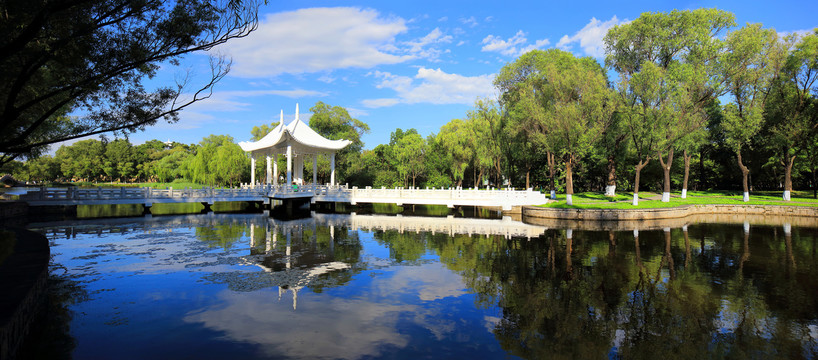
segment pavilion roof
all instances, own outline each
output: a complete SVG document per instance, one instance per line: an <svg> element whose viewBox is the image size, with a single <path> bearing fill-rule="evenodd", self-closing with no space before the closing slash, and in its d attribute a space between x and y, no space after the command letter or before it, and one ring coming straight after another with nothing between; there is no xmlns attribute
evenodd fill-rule
<svg viewBox="0 0 818 360"><path fill-rule="evenodd" d="M285 126L283 120L283 110L282 110L279 124L269 133L259 140L255 142L239 142L239 146L245 151L250 152L263 150L271 148L276 148L290 140L292 140L304 146L318 150L324 150L337 151L347 146L353 142L349 140L331 140L324 137L313 130L299 118L297 104L295 120Z"/></svg>

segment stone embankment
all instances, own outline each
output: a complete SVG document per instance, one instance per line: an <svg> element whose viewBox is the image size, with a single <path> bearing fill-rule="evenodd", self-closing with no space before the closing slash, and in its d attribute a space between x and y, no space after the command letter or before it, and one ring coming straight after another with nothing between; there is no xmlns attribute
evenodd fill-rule
<svg viewBox="0 0 818 360"><path fill-rule="evenodd" d="M522 220L527 223L556 228L568 228L594 230L619 230L648 229L669 227L673 228L695 223L745 223L775 225L786 223L796 226L818 226L818 207L765 205L717 205L688 205L670 208L644 209L568 209L527 206L522 207Z"/></svg>

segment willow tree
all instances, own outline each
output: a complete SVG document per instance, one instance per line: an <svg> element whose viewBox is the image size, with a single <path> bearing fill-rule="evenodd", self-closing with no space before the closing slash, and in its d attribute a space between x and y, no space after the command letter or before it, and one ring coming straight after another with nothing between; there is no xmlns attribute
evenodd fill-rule
<svg viewBox="0 0 818 360"><path fill-rule="evenodd" d="M550 129L546 135L546 141L552 144L565 163L566 199L568 205L572 205L573 185L573 168L590 150L611 123L614 109L611 90L608 86L608 80L604 69L597 61L590 57L578 58L567 52L555 49L546 50L541 69L543 78L542 91L548 96L544 128Z"/></svg>
<svg viewBox="0 0 818 360"><path fill-rule="evenodd" d="M779 41L774 29L762 29L760 24L753 24L729 33L725 40L725 50L721 60L727 89L732 101L723 107L724 116L720 126L727 146L736 153L737 162L742 174L743 198L745 202L749 201L749 186L748 179L750 171L742 157L742 150L761 129L764 123L763 113L770 87L782 65L785 52Z"/></svg>
<svg viewBox="0 0 818 360"><path fill-rule="evenodd" d="M614 27L606 34L604 41L606 48L606 65L618 72L620 76L619 89L620 103L626 108L622 111L638 155L633 204L638 205L639 175L654 155L660 161L664 174L663 201L669 201L670 175L674 151L680 139L704 125L703 109L709 100L718 94L719 79L713 71L720 48L719 34L727 28L734 25L734 14L716 9L698 9L690 11L673 11L666 13L644 13L632 22Z"/></svg>
<svg viewBox="0 0 818 360"><path fill-rule="evenodd" d="M504 154L502 144L506 138L500 112L495 101L487 99L476 99L473 109L467 112L468 123L474 134L475 141L474 166L480 173L475 182L478 183L485 175L489 178L494 175L498 183L501 181L502 175Z"/></svg>
<svg viewBox="0 0 818 360"><path fill-rule="evenodd" d="M449 155L448 170L451 174L454 186L459 187L461 186L465 177L465 172L473 158L475 143L472 130L469 128L468 123L460 119L454 119L441 127L439 132L435 138L439 148L443 152Z"/></svg>

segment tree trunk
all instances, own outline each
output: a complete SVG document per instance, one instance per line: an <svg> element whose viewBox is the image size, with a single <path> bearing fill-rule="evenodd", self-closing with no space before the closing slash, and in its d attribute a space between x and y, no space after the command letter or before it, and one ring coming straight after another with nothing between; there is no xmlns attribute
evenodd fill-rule
<svg viewBox="0 0 818 360"><path fill-rule="evenodd" d="M670 276L670 280L674 280L676 276L675 275L675 267L671 251L671 242L672 238L670 229L665 227L664 231L665 243L665 254L664 256L668 265L669 272Z"/></svg>
<svg viewBox="0 0 818 360"><path fill-rule="evenodd" d="M572 251L572 229L567 229L566 232L566 279L570 280L573 279L573 275L572 258L571 259Z"/></svg>
<svg viewBox="0 0 818 360"><path fill-rule="evenodd" d="M699 166L700 169L699 174L699 183L698 181L697 187L702 186L705 184L704 173L705 169L704 164L704 159L705 159L703 150L700 151Z"/></svg>
<svg viewBox="0 0 818 360"><path fill-rule="evenodd" d="M784 192L783 199L790 202L791 198L792 185L791 176L792 170L796 156L785 158L786 163L785 166Z"/></svg>
<svg viewBox="0 0 818 360"><path fill-rule="evenodd" d="M663 158L660 150L657 155L664 173L664 181L662 197L662 202L669 202L670 192L670 171L672 163L674 149L671 147L668 152L667 162Z"/></svg>
<svg viewBox="0 0 818 360"><path fill-rule="evenodd" d="M551 195L551 199L556 199L555 190L556 192L555 183L555 157L552 152L548 151L547 154L547 161L549 172L549 176Z"/></svg>
<svg viewBox="0 0 818 360"><path fill-rule="evenodd" d="M813 198L818 198L818 168L812 170L812 178Z"/></svg>
<svg viewBox="0 0 818 360"><path fill-rule="evenodd" d="M633 200L632 204L635 206L638 205L638 196L640 179L641 171L650 161L650 156L643 161L640 157L639 163L635 167L635 177L633 193Z"/></svg>
<svg viewBox="0 0 818 360"><path fill-rule="evenodd" d="M572 205L573 186L572 177L572 156L569 154L566 159L565 163L566 169L566 197L567 205Z"/></svg>
<svg viewBox="0 0 818 360"><path fill-rule="evenodd" d="M741 154L740 148L737 152L737 159L739 167L742 173L743 197L743 201L748 202L749 200L749 185L748 180L749 172L749 168L744 165Z"/></svg>
<svg viewBox="0 0 818 360"><path fill-rule="evenodd" d="M688 268L689 262L690 264L691 254L691 249L689 237L687 229L686 225L682 227L683 231L683 234L685 242L685 263L684 265L685 269Z"/></svg>
<svg viewBox="0 0 818 360"><path fill-rule="evenodd" d="M614 197L615 195L616 181L616 166L615 159L614 155L609 155L607 161L607 168L608 172L605 192L605 196L609 196Z"/></svg>
<svg viewBox="0 0 818 360"><path fill-rule="evenodd" d="M526 174L526 188L527 190L530 186L530 169L527 169Z"/></svg>
<svg viewBox="0 0 818 360"><path fill-rule="evenodd" d="M681 198L686 198L688 186L689 173L690 165L690 161L693 154L689 155L686 149L683 153L684 167L684 176L683 181Z"/></svg>

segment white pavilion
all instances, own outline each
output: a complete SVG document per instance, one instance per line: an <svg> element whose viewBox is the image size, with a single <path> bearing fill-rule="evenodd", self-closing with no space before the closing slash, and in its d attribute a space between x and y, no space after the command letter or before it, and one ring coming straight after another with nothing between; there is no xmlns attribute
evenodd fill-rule
<svg viewBox="0 0 818 360"><path fill-rule="evenodd" d="M278 185L278 176L277 161L279 154L285 154L287 161L286 184L304 184L304 160L306 156L313 156L313 184L317 184L317 166L319 154L329 156L331 172L330 177L330 185L335 185L335 154L353 142L349 140L329 140L311 129L307 124L300 120L298 104L296 104L295 119L289 124L284 127L284 118L282 109L279 123L272 131L256 142L239 142L239 146L251 155L251 184L256 185L255 173L256 157L266 156L266 184Z"/></svg>

